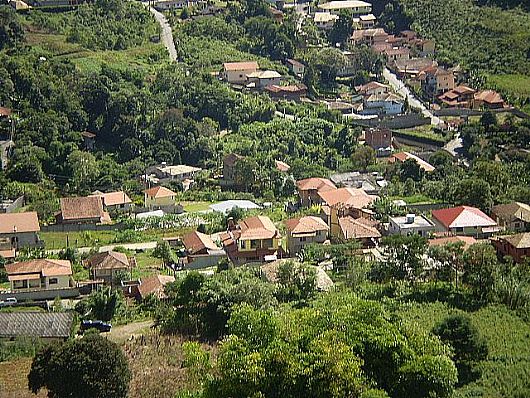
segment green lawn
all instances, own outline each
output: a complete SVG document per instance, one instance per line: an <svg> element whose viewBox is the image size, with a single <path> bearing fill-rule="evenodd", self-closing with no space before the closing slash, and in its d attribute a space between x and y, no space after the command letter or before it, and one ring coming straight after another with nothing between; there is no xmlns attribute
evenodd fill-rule
<svg viewBox="0 0 530 398"><path fill-rule="evenodd" d="M209 210L209 205L214 204L219 202L194 201L190 201L188 202L180 202L180 203L183 207L185 211L190 213L192 212L196 212Z"/></svg>
<svg viewBox="0 0 530 398"><path fill-rule="evenodd" d="M64 248L68 246L73 247L85 247L99 245L107 245L113 243L116 235L116 231L85 231L81 232L41 232L39 235L45 243L45 247L47 250L60 249Z"/></svg>

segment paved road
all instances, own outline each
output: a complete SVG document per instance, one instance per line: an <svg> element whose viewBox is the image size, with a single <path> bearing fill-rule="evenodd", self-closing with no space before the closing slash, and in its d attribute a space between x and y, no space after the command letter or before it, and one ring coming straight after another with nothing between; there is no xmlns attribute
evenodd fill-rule
<svg viewBox="0 0 530 398"><path fill-rule="evenodd" d="M383 75L389 83L393 89L397 92L402 96L407 98L410 107L415 109L420 110L423 115L431 119L431 124L436 126L442 123L442 120L433 114L424 106L422 102L415 97L401 80L387 68L384 68Z"/></svg>
<svg viewBox="0 0 530 398"><path fill-rule="evenodd" d="M165 46L168 51L171 61L177 61L177 54L174 42L171 28L166 18L163 14L156 10L152 7L149 7L149 10L153 15L157 21L160 25L162 30L160 37L162 42Z"/></svg>
<svg viewBox="0 0 530 398"><path fill-rule="evenodd" d="M463 145L463 143L459 133L457 133L453 139L447 143L444 147L445 150L455 157L459 155L461 152Z"/></svg>
<svg viewBox="0 0 530 398"><path fill-rule="evenodd" d="M154 249L158 243L155 241L150 241L152 242L147 242L127 244L117 244L102 246L99 248L99 252L104 252L112 250L117 247L123 247L129 250L141 250ZM90 247L83 247L81 248L77 248L78 253L88 253L94 248ZM52 250L48 250L47 252L53 254L59 253L63 249L56 249Z"/></svg>

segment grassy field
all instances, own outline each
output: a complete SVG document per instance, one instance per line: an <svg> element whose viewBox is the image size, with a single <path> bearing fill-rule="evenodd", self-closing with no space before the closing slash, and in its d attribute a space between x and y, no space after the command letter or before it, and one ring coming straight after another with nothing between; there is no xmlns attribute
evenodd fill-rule
<svg viewBox="0 0 530 398"><path fill-rule="evenodd" d="M209 205L214 204L219 202L216 202L194 201L190 201L188 202L180 202L184 209L184 211L191 213L192 212L197 212L209 210Z"/></svg>
<svg viewBox="0 0 530 398"><path fill-rule="evenodd" d="M488 75L487 79L487 83L493 86L498 88L499 90L508 92L521 97L530 97L530 76L523 75L519 74L506 74L504 75Z"/></svg>
<svg viewBox="0 0 530 398"><path fill-rule="evenodd" d="M94 72L99 71L104 64L108 64L117 69L124 70L141 70L150 73L154 72L169 61L165 47L160 43L146 43L141 46L119 51L93 51L85 49L79 44L66 42L66 35L30 31L26 33L27 44L32 45L33 51L48 53L50 57L58 59L70 59L81 71Z"/></svg>
<svg viewBox="0 0 530 398"><path fill-rule="evenodd" d="M113 243L115 239L116 233L115 231L84 231L82 232L41 232L39 235L45 243L45 247L47 250L60 249L64 248L68 246L73 247L86 247L98 245L107 245Z"/></svg>
<svg viewBox="0 0 530 398"><path fill-rule="evenodd" d="M415 128L409 129L396 130L400 133L411 137L411 139L416 138L423 138L435 141L443 145L450 140L439 134L435 133L432 129L431 125L426 125L424 126L419 126Z"/></svg>

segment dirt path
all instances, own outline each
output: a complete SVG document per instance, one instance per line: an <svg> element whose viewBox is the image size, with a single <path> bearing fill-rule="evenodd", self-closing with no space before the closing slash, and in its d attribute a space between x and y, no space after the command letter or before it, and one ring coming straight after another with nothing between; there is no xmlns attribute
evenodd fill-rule
<svg viewBox="0 0 530 398"><path fill-rule="evenodd" d="M141 335L147 332L153 326L154 322L153 320L146 320L148 321L133 322L126 325L117 326L113 326L112 331L105 335L111 340L118 343L122 343L128 339L132 336L136 336Z"/></svg>

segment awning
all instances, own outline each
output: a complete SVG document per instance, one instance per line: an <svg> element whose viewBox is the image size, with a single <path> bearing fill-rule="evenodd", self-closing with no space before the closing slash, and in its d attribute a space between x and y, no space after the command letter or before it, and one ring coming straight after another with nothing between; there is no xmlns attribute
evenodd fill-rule
<svg viewBox="0 0 530 398"><path fill-rule="evenodd" d="M40 278L41 278L39 273L34 273L36 274L25 274L9 275L8 278L9 281L13 281L30 280L40 280Z"/></svg>
<svg viewBox="0 0 530 398"><path fill-rule="evenodd" d="M500 232L502 230L501 228L497 226L492 226L494 227L486 227L482 228L482 233L491 233Z"/></svg>

